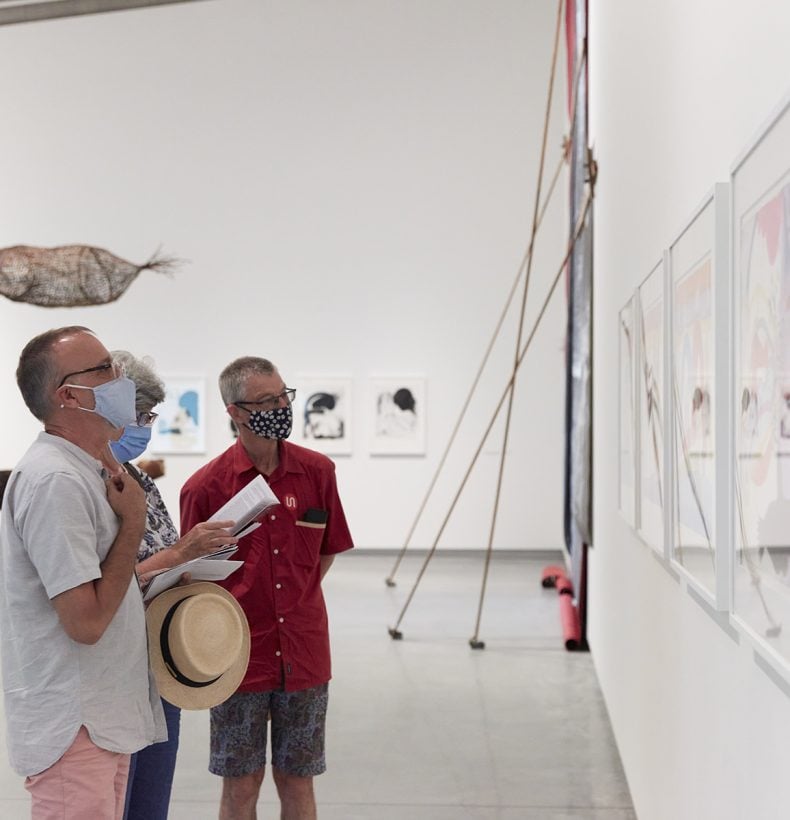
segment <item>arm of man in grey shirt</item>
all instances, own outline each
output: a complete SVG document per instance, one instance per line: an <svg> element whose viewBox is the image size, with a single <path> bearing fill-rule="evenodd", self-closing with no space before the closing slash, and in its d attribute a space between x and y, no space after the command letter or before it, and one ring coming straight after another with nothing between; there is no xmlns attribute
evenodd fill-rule
<svg viewBox="0 0 790 820"><path fill-rule="evenodd" d="M79 643L94 644L99 640L114 616L127 591L135 567L138 549L144 533L146 520L146 499L144 491L131 476L125 472L107 481L108 502L120 520L118 533L101 567L101 578L81 584L57 595L51 601L68 636Z"/></svg>

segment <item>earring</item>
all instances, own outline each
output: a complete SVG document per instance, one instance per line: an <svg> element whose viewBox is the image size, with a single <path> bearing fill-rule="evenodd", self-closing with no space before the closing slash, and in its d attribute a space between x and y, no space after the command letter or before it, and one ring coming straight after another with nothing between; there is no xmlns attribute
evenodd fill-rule
<svg viewBox="0 0 790 820"><path fill-rule="evenodd" d="M62 409L66 406L64 404L60 404L60 408Z"/></svg>

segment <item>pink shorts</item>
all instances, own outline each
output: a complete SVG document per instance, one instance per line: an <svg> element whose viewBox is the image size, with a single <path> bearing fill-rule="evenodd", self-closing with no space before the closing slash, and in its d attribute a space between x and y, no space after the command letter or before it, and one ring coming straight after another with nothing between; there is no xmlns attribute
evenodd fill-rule
<svg viewBox="0 0 790 820"><path fill-rule="evenodd" d="M123 817L130 756L105 750L93 744L84 725L71 746L57 762L43 772L26 778L25 786L32 798L31 820L77 820L87 818L94 820L119 820Z"/></svg>

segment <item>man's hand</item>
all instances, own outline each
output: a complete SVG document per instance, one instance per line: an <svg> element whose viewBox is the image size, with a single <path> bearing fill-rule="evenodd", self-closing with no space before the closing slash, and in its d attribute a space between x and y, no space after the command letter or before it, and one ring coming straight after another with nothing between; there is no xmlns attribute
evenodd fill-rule
<svg viewBox="0 0 790 820"><path fill-rule="evenodd" d="M146 518L146 496L139 484L124 471L106 480L108 502L120 521L119 530L101 566L101 577L72 588L52 598L52 603L66 632L72 640L85 644L95 644L102 636L115 615L129 587L134 570L138 550L145 530Z"/></svg>
<svg viewBox="0 0 790 820"><path fill-rule="evenodd" d="M121 474L110 477L106 482L108 501L111 507L123 524L135 526L140 530L141 538L145 528L147 503L145 493L138 483L124 470Z"/></svg>
<svg viewBox="0 0 790 820"><path fill-rule="evenodd" d="M238 540L230 533L234 523L231 519L226 521L208 521L197 524L173 546L179 557L179 563L181 563L216 551L227 545L235 544Z"/></svg>

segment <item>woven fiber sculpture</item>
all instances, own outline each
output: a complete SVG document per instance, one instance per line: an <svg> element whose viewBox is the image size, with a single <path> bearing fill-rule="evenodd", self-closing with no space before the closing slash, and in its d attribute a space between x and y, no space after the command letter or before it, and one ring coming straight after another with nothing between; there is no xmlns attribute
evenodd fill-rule
<svg viewBox="0 0 790 820"><path fill-rule="evenodd" d="M104 304L117 300L142 270L150 270L163 273L172 273L182 260L155 254L145 264L137 265L120 258L101 248L82 245L71 245L52 248L41 248L29 246L17 246L0 249L0 293L11 300L49 307L68 307Z"/></svg>

